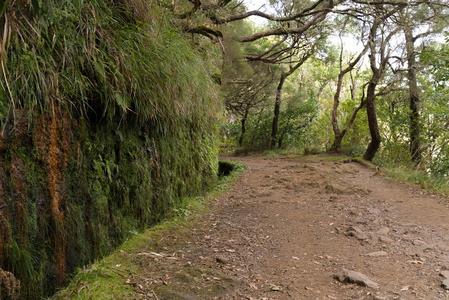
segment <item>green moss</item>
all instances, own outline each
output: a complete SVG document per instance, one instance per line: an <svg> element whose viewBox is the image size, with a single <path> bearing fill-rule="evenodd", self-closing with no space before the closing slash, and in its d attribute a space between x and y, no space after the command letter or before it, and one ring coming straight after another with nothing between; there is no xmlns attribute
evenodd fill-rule
<svg viewBox="0 0 449 300"><path fill-rule="evenodd" d="M114 295L119 295L124 299L133 299L133 292L130 286L126 284L126 280L138 272L142 267L139 263L138 258L130 259L130 254L143 248L157 252L161 251L161 247L171 246L167 244L160 245L163 236L174 235L181 237L175 243L180 244L185 243L182 237L186 237L196 223L202 219L217 195L227 189L244 171L245 167L241 163L227 162L234 165L233 171L229 176L221 178L205 197L193 197L182 200L180 206L176 209L172 209L167 215L172 216L161 224L155 226L141 234L131 236L115 251L110 255L88 267L81 269L71 281L68 287L55 295L52 299L116 299ZM219 284L210 286L210 291L206 290L204 295L219 295L225 289L232 288L235 283L223 277ZM196 268L186 267L178 275L187 279L183 281L188 285L189 278L200 276L211 271L207 269L201 270ZM176 292L176 287L167 287L167 292ZM178 214L182 210L187 210L189 214ZM213 276L221 276L217 274L209 274Z"/></svg>

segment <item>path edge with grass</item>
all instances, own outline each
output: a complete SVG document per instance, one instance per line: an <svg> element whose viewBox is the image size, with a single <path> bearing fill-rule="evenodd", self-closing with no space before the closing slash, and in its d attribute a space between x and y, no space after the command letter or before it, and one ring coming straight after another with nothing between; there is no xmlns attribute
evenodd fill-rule
<svg viewBox="0 0 449 300"><path fill-rule="evenodd" d="M140 234L137 233L126 241L117 249L109 255L97 261L90 265L78 270L65 288L57 292L51 299L128 299L133 298L133 292L134 288L129 284L129 278L138 275L129 254L146 247L151 241L159 239L175 228L180 231L187 231L197 222L202 220L220 195L228 191L238 179L245 172L246 168L244 164L223 159L223 163L232 165L232 171L226 176L220 177L216 184L206 195L193 197L185 199L178 207L174 208L164 221Z"/></svg>

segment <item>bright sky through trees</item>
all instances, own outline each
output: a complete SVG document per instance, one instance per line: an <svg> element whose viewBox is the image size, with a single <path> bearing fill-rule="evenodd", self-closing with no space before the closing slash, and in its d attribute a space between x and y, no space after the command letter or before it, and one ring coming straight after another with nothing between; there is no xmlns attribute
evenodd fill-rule
<svg viewBox="0 0 449 300"><path fill-rule="evenodd" d="M249 11L254 10L260 10L264 12L269 11L270 5L268 1L262 0L244 0L243 2ZM268 23L267 22L264 18L263 18L256 16L255 16L248 18L252 21L258 26L262 26Z"/></svg>

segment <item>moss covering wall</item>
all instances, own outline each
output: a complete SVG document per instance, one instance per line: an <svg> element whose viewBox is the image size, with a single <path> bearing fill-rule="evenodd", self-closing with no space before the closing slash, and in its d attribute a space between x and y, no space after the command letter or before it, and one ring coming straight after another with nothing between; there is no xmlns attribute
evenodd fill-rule
<svg viewBox="0 0 449 300"><path fill-rule="evenodd" d="M16 298L19 284L21 297L29 300L52 294L75 269L109 252L131 235L161 220L166 212L187 196L204 192L215 180L218 171L215 117L220 107L211 74L215 69L204 56L216 50L196 39L194 46L178 32L170 13L150 1L138 0L127 1L69 0L27 1L7 1L0 5L1 36L0 61L5 67L0 72L0 117L2 121L0 135L0 298Z"/></svg>

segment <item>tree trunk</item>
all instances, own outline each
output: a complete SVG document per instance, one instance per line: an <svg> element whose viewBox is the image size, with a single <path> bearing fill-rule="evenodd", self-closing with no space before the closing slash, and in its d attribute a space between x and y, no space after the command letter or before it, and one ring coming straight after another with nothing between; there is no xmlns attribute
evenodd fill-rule
<svg viewBox="0 0 449 300"><path fill-rule="evenodd" d="M289 71L286 72L282 72L278 87L277 88L273 119L271 136L269 145L270 149L274 149L276 147L278 131L278 127L280 111L281 99L283 86L287 77L294 73L298 69L313 53L313 51L310 51L304 55L295 65L290 67Z"/></svg>
<svg viewBox="0 0 449 300"><path fill-rule="evenodd" d="M421 142L420 113L420 98L416 75L416 56L414 44L414 39L412 33L412 29L407 26L404 30L406 41L406 45L408 60L408 71L410 111L409 120L410 118L410 152L411 158L415 163L419 164L422 158L421 146Z"/></svg>
<svg viewBox="0 0 449 300"><path fill-rule="evenodd" d="M241 120L241 134L238 142L240 147L241 146L243 145L244 134L245 136L246 130L246 123L249 111L247 110L246 110L244 115Z"/></svg>
<svg viewBox="0 0 449 300"><path fill-rule="evenodd" d="M332 144L329 150L329 152L338 152L341 147L341 144L343 139L346 132L344 129L343 131L336 133L334 131L334 139Z"/></svg>
<svg viewBox="0 0 449 300"><path fill-rule="evenodd" d="M350 128L351 128L355 121L358 113L365 105L366 103L365 97L363 94L362 99L360 105L354 110L350 120L349 121L346 125L345 128L337 133L334 130L334 140L329 150L331 152L337 152L341 148L341 144L345 135ZM365 89L365 86L362 88Z"/></svg>
<svg viewBox="0 0 449 300"><path fill-rule="evenodd" d="M336 91L334 95L334 100L332 114L332 127L334 135L334 141L330 149L331 152L336 152L339 150L344 135L341 131L338 124L338 108L340 103L339 99L340 97L343 80L344 75L343 71L339 73Z"/></svg>
<svg viewBox="0 0 449 300"><path fill-rule="evenodd" d="M368 86L366 104L367 115L371 138L371 141L368 146L363 158L369 161L373 159L379 148L381 142L381 138L378 125L377 118L375 103L375 90L377 85L377 81L371 81ZM377 75L373 75L374 77Z"/></svg>
<svg viewBox="0 0 449 300"><path fill-rule="evenodd" d="M376 88L384 71L389 59L389 53L387 53L386 48L390 40L394 35L396 31L395 30L388 34L379 46L378 53L376 50L375 40L377 35L377 31L380 20L375 20L370 30L369 44L370 48L370 56L369 54L370 65L372 72L372 76L367 88L366 105L368 123L370 132L371 140L363 156L364 159L371 161L374 157L380 147L381 139L377 118L375 103L376 93ZM379 65L377 68L377 59L379 59ZM394 10L390 12L390 14L394 12Z"/></svg>
<svg viewBox="0 0 449 300"><path fill-rule="evenodd" d="M341 64L342 58L340 55L340 72L338 76L336 91L334 95L334 100L332 114L332 126L334 134L334 141L330 149L331 152L336 152L340 149L342 141L344 137L346 132L352 125L358 112L361 107L356 109L351 120L344 130L341 130L338 123L338 110L340 102L340 98L343 81L345 75L353 70L357 64L361 59L368 49L369 44L367 43L364 48L358 56L353 61L349 63L348 67L341 71ZM351 89L351 93L353 92Z"/></svg>
<svg viewBox="0 0 449 300"><path fill-rule="evenodd" d="M283 86L286 78L287 78L287 74L282 72L281 76L280 81L277 88L275 104L274 108L274 112L272 125L272 129L270 141L270 149L272 149L276 148L277 139L278 131L280 110L282 91Z"/></svg>

